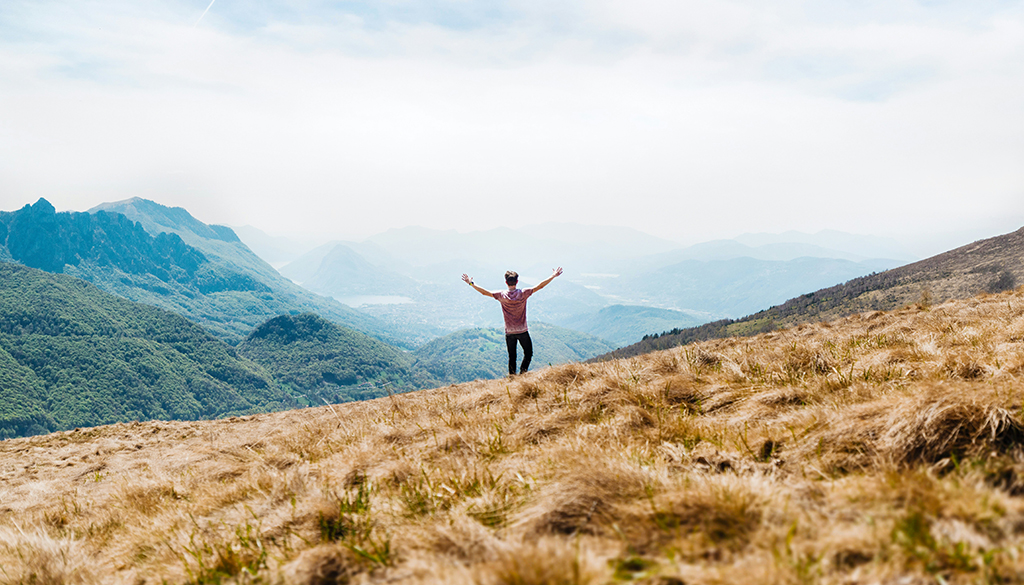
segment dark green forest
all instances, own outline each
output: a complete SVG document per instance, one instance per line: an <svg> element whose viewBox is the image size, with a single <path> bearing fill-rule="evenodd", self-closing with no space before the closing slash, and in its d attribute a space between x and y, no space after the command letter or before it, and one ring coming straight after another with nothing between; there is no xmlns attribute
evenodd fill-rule
<svg viewBox="0 0 1024 585"><path fill-rule="evenodd" d="M394 393L432 386L434 380L421 369L413 367L413 360L408 354L359 332L333 323L311 313L295 315L283 315L269 320L256 328L238 347L239 354L262 366L295 396L304 395L306 404L334 403L375 398L386 395L389 389Z"/></svg>

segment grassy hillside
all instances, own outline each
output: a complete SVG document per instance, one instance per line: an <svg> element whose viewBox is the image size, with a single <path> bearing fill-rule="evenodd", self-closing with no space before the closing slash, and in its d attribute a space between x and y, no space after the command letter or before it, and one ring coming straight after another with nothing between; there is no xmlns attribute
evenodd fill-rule
<svg viewBox="0 0 1024 585"><path fill-rule="evenodd" d="M624 360L547 368L516 379L472 382L372 401L215 421L127 424L0 442L0 566L8 583L219 583L579 584L864 583L1018 583L1024 580L1024 421L1024 290L890 313L874 312L752 337L715 340Z"/></svg>
<svg viewBox="0 0 1024 585"><path fill-rule="evenodd" d="M205 330L173 313L118 298L80 280L7 263L0 263L0 392L0 437L43 433L56 430L134 420L207 418L280 408L286 396L259 366L238 357L229 346L211 337Z"/></svg>
<svg viewBox="0 0 1024 585"><path fill-rule="evenodd" d="M431 341L412 353L416 359L415 366L423 369L441 383L465 382L477 379L499 378L508 374L508 356L504 333L496 329L475 328L456 332ZM605 341L590 335L543 323L532 323L529 328L534 347L534 355L531 368L538 368L547 365L579 361L607 352L612 346ZM522 349L518 348L518 358L522 360Z"/></svg>
<svg viewBox="0 0 1024 585"><path fill-rule="evenodd" d="M263 366L280 383L291 389L292 394L306 394L308 402L318 406L325 400L332 403L375 398L387 395L387 390L381 386L390 382L391 392L402 392L423 387L429 383L426 376L416 374L411 366L413 361L409 355L357 331L339 326L313 314L302 314L297 316L278 316L258 326L237 348L239 354Z"/></svg>
<svg viewBox="0 0 1024 585"><path fill-rule="evenodd" d="M918 262L876 274L853 279L843 284L796 296L782 304L737 320L725 319L687 329L667 331L611 353L601 359L627 357L707 339L740 335L751 335L797 324L828 320L865 311L894 309L912 304L927 305L952 299L962 299L984 292L992 293L1012 289L1024 280L1024 228L1015 232L980 241Z"/></svg>

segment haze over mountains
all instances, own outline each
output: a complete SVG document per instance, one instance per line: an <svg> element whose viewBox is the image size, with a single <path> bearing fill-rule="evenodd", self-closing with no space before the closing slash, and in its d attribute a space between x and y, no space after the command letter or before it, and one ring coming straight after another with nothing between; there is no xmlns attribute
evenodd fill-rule
<svg viewBox="0 0 1024 585"><path fill-rule="evenodd" d="M600 335L613 329L607 307L616 306L619 320L629 310L638 315L641 309L662 309L651 329L621 328L604 339L621 346L650 333L725 317L739 317L784 301L792 296L900 265L915 258L894 240L825 231L814 234L748 234L733 240L714 241L683 248L677 244L630 229L562 224L545 224L515 229L504 228L464 233L413 227L389 230L360 242L336 241L319 246L280 268L281 274L314 291L341 300L398 328L412 323L433 328L435 335L475 326L499 327L501 315L466 291L458 277L466 271L491 291L504 287L500 277L507 268L519 271L523 286L543 279L556 264L570 268L557 286L531 300L531 318ZM247 229L257 247L273 241L269 236L256 237L252 228ZM279 259L284 255L282 248L269 247L263 252Z"/></svg>
<svg viewBox="0 0 1024 585"><path fill-rule="evenodd" d="M493 290L503 287L499 276L510 266L519 270L523 286L541 280L555 264L572 267L556 286L531 300L531 320L578 329L620 346L639 340L644 335L716 319L740 317L804 293L897 265L910 255L894 241L825 231L814 234L753 234L681 248L672 242L629 229L555 223L463 233L414 227L390 230L359 242L332 242L310 250L277 270L250 250L229 227L205 225L184 210L137 198L95 206L88 214L58 213L45 201L0 216L5 231L0 255L42 269L76 275L126 298L173 310L193 319L231 343L236 343L258 324L277 315L311 312L409 349L462 329L502 325L496 305L467 292L458 277L467 271ZM264 254L279 260L297 252L298 244L284 251L278 241L248 226L243 231Z"/></svg>

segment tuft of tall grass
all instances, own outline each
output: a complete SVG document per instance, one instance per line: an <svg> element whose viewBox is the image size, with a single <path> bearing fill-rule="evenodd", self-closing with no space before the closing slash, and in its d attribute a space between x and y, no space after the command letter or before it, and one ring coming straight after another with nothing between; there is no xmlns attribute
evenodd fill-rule
<svg viewBox="0 0 1024 585"><path fill-rule="evenodd" d="M16 560L0 565L0 574L5 582L14 585L97 585L104 582L102 576L108 569L91 561L82 540L65 538L53 538L42 527L0 527L0 548L7 557Z"/></svg>
<svg viewBox="0 0 1024 585"><path fill-rule="evenodd" d="M487 564L479 570L475 581L483 585L588 585L606 582L611 571L602 563L579 540L569 541L553 538L543 538L533 542L528 542L512 547L497 560Z"/></svg>

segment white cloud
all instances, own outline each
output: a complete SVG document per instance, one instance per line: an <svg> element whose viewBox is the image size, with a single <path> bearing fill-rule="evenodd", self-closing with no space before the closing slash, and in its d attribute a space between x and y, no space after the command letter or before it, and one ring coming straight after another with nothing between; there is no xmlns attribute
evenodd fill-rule
<svg viewBox="0 0 1024 585"><path fill-rule="evenodd" d="M240 7L218 2L195 30L191 28L207 1L184 4L25 3L0 20L1 37L0 71L0 132L0 208L11 209L44 195L61 208L85 209L101 201L139 195L187 207L202 219L282 231L361 234L408 224L466 228L556 220L628 225L666 235L713 237L748 231L833 228L869 232L942 229L1007 213L1020 213L1024 183L1024 19L1019 8L963 13L901 1L858 7L800 2L636 2L441 4L448 12L417 12L405 2L368 4L365 12L344 14L310 3L305 10L231 14Z"/></svg>

